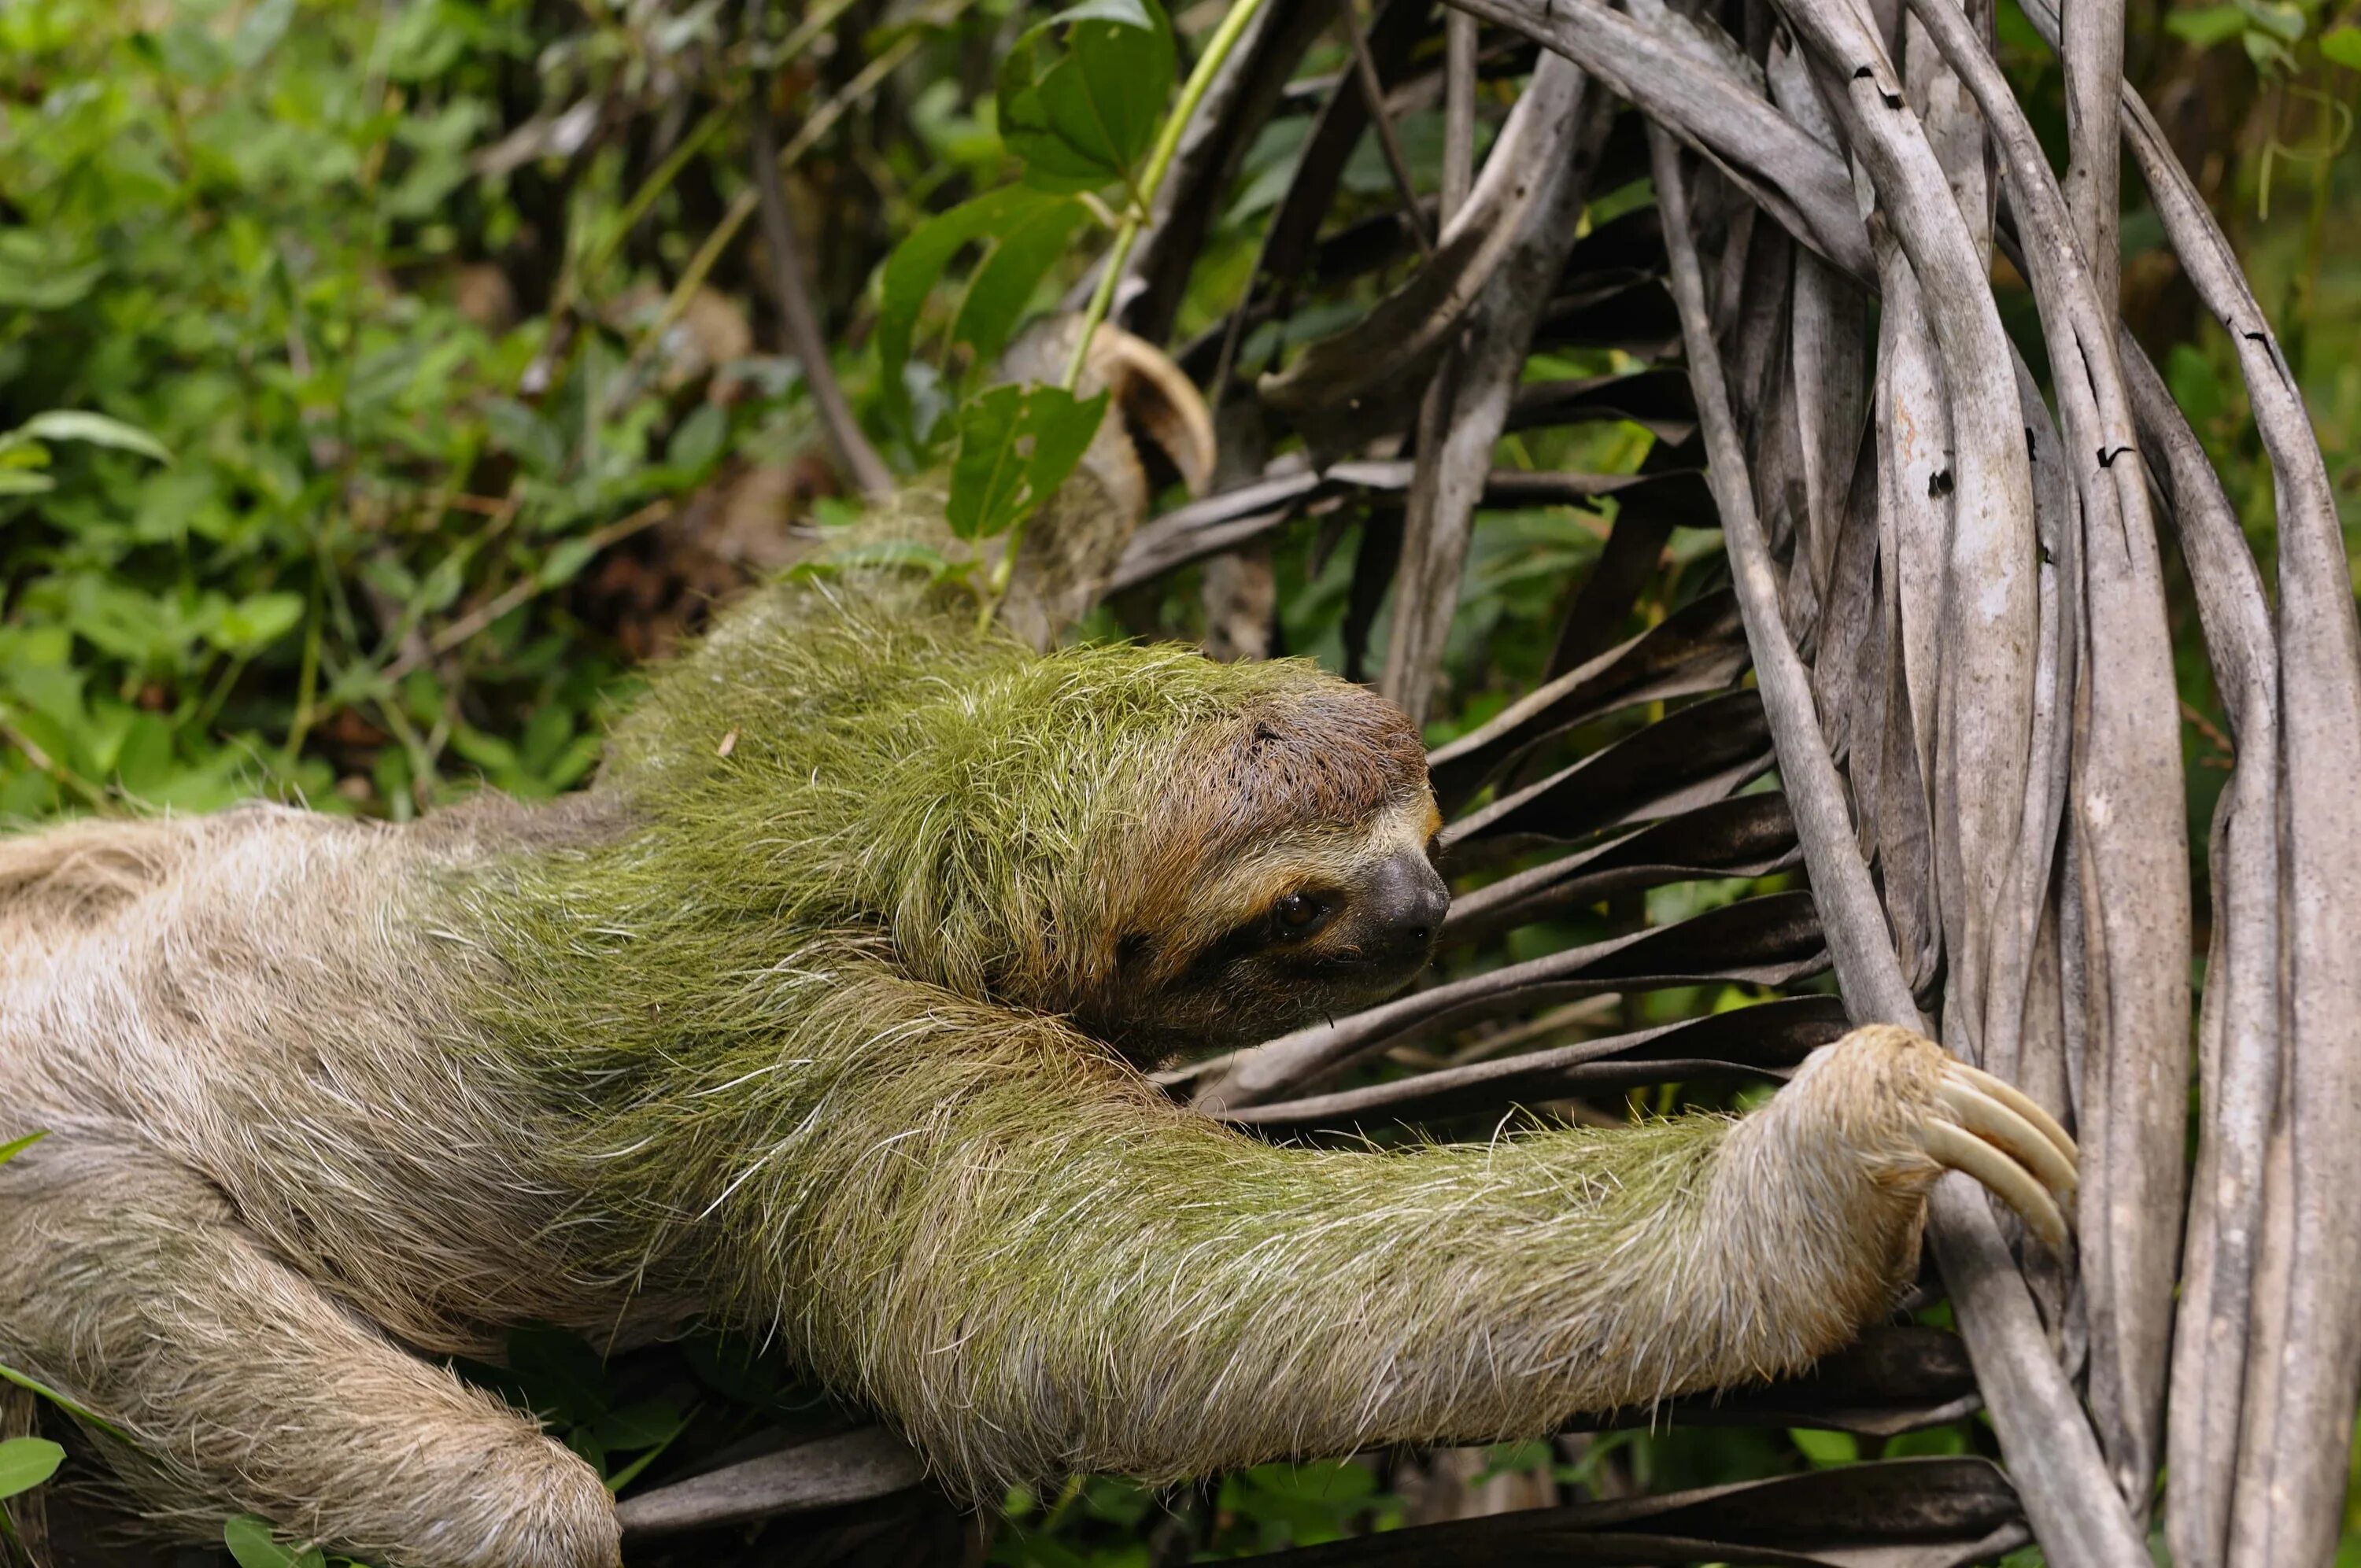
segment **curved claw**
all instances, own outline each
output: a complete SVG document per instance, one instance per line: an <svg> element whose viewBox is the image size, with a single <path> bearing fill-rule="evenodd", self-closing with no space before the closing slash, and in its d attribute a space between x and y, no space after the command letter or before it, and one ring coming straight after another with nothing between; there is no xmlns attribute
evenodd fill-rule
<svg viewBox="0 0 2361 1568"><path fill-rule="evenodd" d="M1948 1073L2009 1108L2038 1130L2070 1166L2079 1161L2079 1151L2073 1139L2050 1113L2013 1084L1963 1062L1953 1061L1948 1064Z"/></svg>
<svg viewBox="0 0 2361 1568"><path fill-rule="evenodd" d="M1948 1120L1931 1119L1919 1125L1921 1146L1938 1164L1971 1176L2006 1201L2023 1218L2030 1230L2054 1250L2064 1250L2068 1224L2058 1203L2026 1169L1995 1146Z"/></svg>
<svg viewBox="0 0 2361 1568"><path fill-rule="evenodd" d="M1948 1075L1937 1091L1939 1102L1951 1119L1967 1131L1993 1144L2027 1168L2062 1204L2072 1198L2078 1185L2078 1173L2073 1161L2017 1110L1971 1080Z"/></svg>
<svg viewBox="0 0 2361 1568"><path fill-rule="evenodd" d="M1937 1094L1938 1112L1920 1128L1922 1147L1939 1163L1974 1177L2015 1209L2033 1232L2054 1249L2063 1247L2079 1180L2078 1152L2073 1141L2053 1117L2017 1088L1975 1068L1948 1060Z"/></svg>

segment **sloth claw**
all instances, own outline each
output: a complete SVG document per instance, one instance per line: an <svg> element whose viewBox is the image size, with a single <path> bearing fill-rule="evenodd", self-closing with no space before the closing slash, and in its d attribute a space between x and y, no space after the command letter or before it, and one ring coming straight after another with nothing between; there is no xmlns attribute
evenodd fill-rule
<svg viewBox="0 0 2361 1568"><path fill-rule="evenodd" d="M1922 1148L1940 1165L1971 1176L2008 1203L2052 1250L2063 1250L2078 1179L2076 1146L2056 1121L2020 1091L1976 1069L1955 1061L1947 1063L1935 1113L1917 1129Z"/></svg>

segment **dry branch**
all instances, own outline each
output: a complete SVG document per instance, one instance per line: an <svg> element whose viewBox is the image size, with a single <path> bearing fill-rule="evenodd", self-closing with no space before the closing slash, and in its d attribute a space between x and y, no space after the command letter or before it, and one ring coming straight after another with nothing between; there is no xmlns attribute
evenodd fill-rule
<svg viewBox="0 0 2361 1568"><path fill-rule="evenodd" d="M1709 464L1756 667L1839 982L1856 1018L1924 1027L1894 955L1867 867L1855 849L1845 799L1812 705L1808 679L1784 627L1776 574L1752 506L1743 453L1730 414L1718 349L1710 333L1677 148L1667 132L1652 126L1657 187ZM2048 1345L2034 1306L1983 1199L1946 1180L1933 1203L1932 1236L2015 1482L2044 1549L2055 1563L2137 1568L2148 1561L2141 1535L2110 1484L2095 1439Z"/></svg>

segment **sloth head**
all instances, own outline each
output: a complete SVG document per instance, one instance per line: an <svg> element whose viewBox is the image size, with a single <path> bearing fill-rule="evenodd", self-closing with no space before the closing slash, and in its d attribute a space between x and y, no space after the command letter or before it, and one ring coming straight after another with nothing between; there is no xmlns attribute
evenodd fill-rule
<svg viewBox="0 0 2361 1568"><path fill-rule="evenodd" d="M1238 1043L1370 1003L1400 990L1427 964L1450 899L1431 851L1439 821L1417 735L1400 711L1363 689L1297 666L1226 713L1187 727L1174 738L1148 798L1109 824L1104 933L1083 946L1070 1007L1086 1030L1142 1058Z"/></svg>
<svg viewBox="0 0 2361 1568"><path fill-rule="evenodd" d="M876 838L910 845L880 906L904 966L968 993L1062 1015L1138 1060L1236 1044L1364 1005L1400 990L1427 964L1449 897L1430 854L1438 819L1417 734L1400 711L1372 694L1299 663L1224 666L1184 649L1079 647L946 679L873 787L901 801Z"/></svg>
<svg viewBox="0 0 2361 1568"><path fill-rule="evenodd" d="M926 617L820 612L806 603L792 619L735 618L673 668L620 732L607 778L646 802L664 844L666 909L733 921L751 936L745 958L796 932L874 933L904 973L974 998L1064 1016L1137 1060L1238 1044L1369 1003L1403 988L1427 963L1449 898L1429 854L1438 820L1416 731L1391 704L1301 662L1223 665L1178 646L1076 646L1043 655Z"/></svg>

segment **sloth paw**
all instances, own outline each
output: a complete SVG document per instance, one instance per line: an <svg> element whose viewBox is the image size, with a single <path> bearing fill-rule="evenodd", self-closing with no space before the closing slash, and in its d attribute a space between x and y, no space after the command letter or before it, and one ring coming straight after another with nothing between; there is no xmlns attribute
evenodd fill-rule
<svg viewBox="0 0 2361 1568"><path fill-rule="evenodd" d="M2078 1179L2078 1153L2073 1140L2052 1116L2018 1089L1971 1066L1947 1058L1935 1091L1935 1106L1916 1127L1920 1147L1938 1165L1971 1176L2010 1206L2048 1246L2060 1252L2065 1246Z"/></svg>

